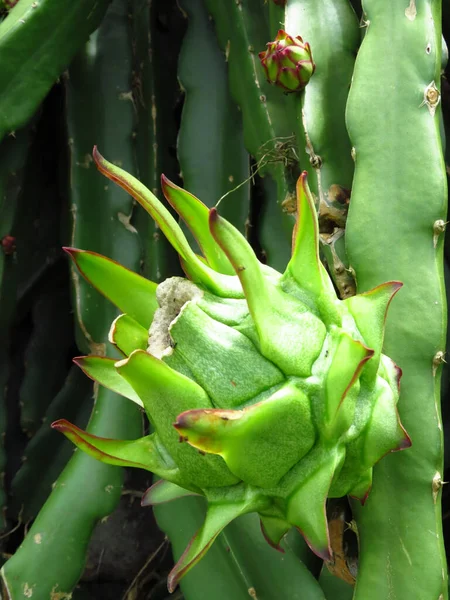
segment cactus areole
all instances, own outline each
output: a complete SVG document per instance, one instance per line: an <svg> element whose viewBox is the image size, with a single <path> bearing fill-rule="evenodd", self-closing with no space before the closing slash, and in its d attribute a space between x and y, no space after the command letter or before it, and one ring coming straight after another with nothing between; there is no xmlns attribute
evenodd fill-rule
<svg viewBox="0 0 450 600"><path fill-rule="evenodd" d="M274 41L267 44L267 50L258 54L269 83L275 84L283 89L287 92L298 92L303 90L309 81L315 70L315 65L313 61L310 45L299 36L294 37L288 34L284 30L279 30Z"/></svg>
<svg viewBox="0 0 450 600"><path fill-rule="evenodd" d="M164 195L195 235L204 256L200 258L190 248L178 224L155 196L133 177L104 159L95 148L93 157L100 171L125 189L148 211L177 251L188 279L173 277L157 286L106 258L90 252L67 248L79 271L124 312L111 326L110 341L125 355L122 361L95 356L75 359L88 375L142 406L151 422L152 434L137 440L110 440L93 436L62 419L52 424L84 451L106 463L144 468L162 478L144 496L143 505L151 505L194 494L205 496L208 506L206 520L168 577L171 592L182 576L204 555L222 529L239 515L257 511L265 539L277 549L284 534L293 526L298 528L313 551L325 560L331 558L325 507L327 497L354 496L364 503L371 488L373 465L387 453L409 447L411 442L400 422L397 409L401 371L382 351L385 317L390 301L402 284L396 281L381 284L372 291L340 301L319 258L317 214L304 172L297 183L298 216L293 238L292 258L282 274L260 263L246 239L214 209L209 211L198 199L162 177Z"/></svg>

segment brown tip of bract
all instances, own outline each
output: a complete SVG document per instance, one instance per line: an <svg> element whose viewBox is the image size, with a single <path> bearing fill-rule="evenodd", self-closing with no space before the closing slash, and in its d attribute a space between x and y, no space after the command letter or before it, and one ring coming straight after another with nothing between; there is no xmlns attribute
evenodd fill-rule
<svg viewBox="0 0 450 600"><path fill-rule="evenodd" d="M71 429L69 421L65 419L60 419L55 421L51 424L51 428L61 432L63 432Z"/></svg>
<svg viewBox="0 0 450 600"><path fill-rule="evenodd" d="M214 207L210 209L209 214L209 222L210 226L213 224L215 224L219 218L219 215L217 209Z"/></svg>
<svg viewBox="0 0 450 600"><path fill-rule="evenodd" d="M72 257L74 255L78 253L83 252L82 250L72 247L67 247L63 246L62 249L65 252L70 256Z"/></svg>
<svg viewBox="0 0 450 600"><path fill-rule="evenodd" d="M92 153L93 158L97 165L98 165L101 160L103 160L103 157L98 150L97 145L94 145Z"/></svg>
<svg viewBox="0 0 450 600"><path fill-rule="evenodd" d="M79 367L82 368L82 367L84 363L85 356L79 356L77 357L73 357L71 361Z"/></svg>
<svg viewBox="0 0 450 600"><path fill-rule="evenodd" d="M161 174L161 187L164 195L169 202L170 202L170 198L168 196L167 192L167 188L173 188L178 187L163 174Z"/></svg>

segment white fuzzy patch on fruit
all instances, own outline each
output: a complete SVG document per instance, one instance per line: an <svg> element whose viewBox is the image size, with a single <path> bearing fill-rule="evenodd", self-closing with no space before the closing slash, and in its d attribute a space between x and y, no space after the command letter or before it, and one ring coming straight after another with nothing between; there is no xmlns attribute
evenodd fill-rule
<svg viewBox="0 0 450 600"><path fill-rule="evenodd" d="M147 352L152 355L158 358L171 354L173 345L169 332L169 327L179 314L184 306L190 301L199 299L203 296L203 292L194 284L188 280L180 277L173 277L164 281L157 287L156 296L160 308L156 310L149 332L148 347Z"/></svg>

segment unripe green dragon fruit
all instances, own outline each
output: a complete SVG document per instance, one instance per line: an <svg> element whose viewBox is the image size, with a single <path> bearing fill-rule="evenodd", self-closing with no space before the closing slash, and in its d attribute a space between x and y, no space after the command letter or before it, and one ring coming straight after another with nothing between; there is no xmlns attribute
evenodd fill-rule
<svg viewBox="0 0 450 600"><path fill-rule="evenodd" d="M283 30L279 30L274 41L267 44L267 50L258 54L262 65L265 71L266 77L269 82L277 85L288 92L295 92L302 91L309 81L315 70L315 65L313 61L310 45L299 36L295 37L289 35Z"/></svg>
<svg viewBox="0 0 450 600"><path fill-rule="evenodd" d="M266 540L277 549L282 536L293 526L299 529L314 552L326 560L331 558L325 507L327 497L353 496L364 502L371 487L373 465L387 453L408 447L411 441L400 423L397 408L401 370L381 352L387 307L402 283L386 282L371 291L340 301L319 258L317 215L304 172L297 183L298 216L293 236L292 258L282 274L260 263L246 239L214 209L209 211L198 199L162 177L164 194L195 236L204 256L193 253L176 221L150 191L120 168L109 163L94 148L94 158L101 172L122 187L146 208L177 251L188 279L173 277L157 285L95 253L67 248L79 271L125 313L112 322L110 341L123 353L124 360L93 356L75 359L89 376L138 403L148 415L153 433L138 440L112 440L95 437L62 419L52 424L80 448L105 463L145 468L161 478L144 496L143 505L151 505L194 493L205 497L208 504L206 520L169 576L169 590L173 590L181 577L204 555L222 529L240 514L258 512Z"/></svg>

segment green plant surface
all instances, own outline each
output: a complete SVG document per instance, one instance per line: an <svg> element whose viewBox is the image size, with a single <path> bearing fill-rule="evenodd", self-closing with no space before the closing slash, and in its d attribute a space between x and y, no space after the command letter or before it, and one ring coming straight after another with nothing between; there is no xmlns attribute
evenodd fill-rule
<svg viewBox="0 0 450 600"><path fill-rule="evenodd" d="M107 186L93 167L90 153L95 142L102 144L122 164L133 169L132 131L134 122L134 109L130 97L132 52L126 5L118 0L111 5L101 26L71 66L66 83L66 113L70 174L64 196L69 199L72 222L71 242L122 260L128 268L139 269L140 248L136 233L129 224L133 203L126 194L114 187ZM96 523L114 510L120 498L123 475L122 470L98 463L80 453L75 453L55 484L53 490L18 550L2 569L2 580L6 597L13 599L28 598L31 593L36 600L47 600L51 594L61 594L60 598L68 597L83 571L88 543ZM74 304L79 346L99 355L106 354L109 325L118 312L100 294L89 288L76 276L74 280ZM142 423L139 410L116 393L104 388L96 388L94 395L94 408L87 428L94 434L133 438L141 435Z"/></svg>
<svg viewBox="0 0 450 600"><path fill-rule="evenodd" d="M441 60L441 2L422 0L409 3L374 0L364 0L366 33L358 55L347 107L347 123L354 150L356 168L346 232L347 253L355 271L358 290L364 291L388 278L401 280L405 287L393 302L383 348L403 370L399 411L412 440L412 448L404 453L388 456L374 468L373 489L365 507L354 506L359 531L360 553L355 600L414 598L420 600L447 598L447 575L441 521L441 506L443 443L439 400L441 365L445 348L446 310L442 267L443 231L446 218L447 190L439 127L439 91Z"/></svg>
<svg viewBox="0 0 450 600"><path fill-rule="evenodd" d="M57 436L49 427L49 423L63 414L67 418L71 418L81 427L86 426L92 406L93 389L92 384L74 364L69 372L62 387L52 400L45 413L45 417L41 426L27 445L23 458L23 463L15 475L11 484L10 497L8 504L8 516L15 515L17 519L27 522L35 518L44 504L51 491L53 486L72 455L72 449L69 444L61 444L61 436Z"/></svg>
<svg viewBox="0 0 450 600"><path fill-rule="evenodd" d="M333 241L338 229L344 228L354 169L354 165L351 155L351 147L345 124L345 109L356 55L360 41L358 20L348 0L288 0L286 5L285 29L290 36L300 36L311 45L316 71L302 93L292 94L290 99L295 107L298 154L301 168L308 171L311 189L317 198L321 228L322 250L326 256L331 275L343 298L354 294L354 287L347 269L347 259L336 251Z"/></svg>
<svg viewBox="0 0 450 600"><path fill-rule="evenodd" d="M20 0L8 13L6 17L0 24L0 54L7 59L1 61L0 72L0 88L2 92L0 102L0 139L24 125L34 114L56 80L68 65L75 54L87 39L90 33L98 27L109 4L109 0L79 0L75 3L71 0Z"/></svg>
<svg viewBox="0 0 450 600"><path fill-rule="evenodd" d="M0 143L0 237L1 241L0 256L0 337L3 341L1 345L0 356L0 429L1 440L0 449L0 472L4 473L7 459L4 446L7 416L5 403L8 380L10 375L10 350L9 343L17 298L18 273L16 248L17 242L17 226L19 218L19 199L23 186L26 163L33 134L31 125L19 133L16 138L11 137ZM7 501L2 479L2 483L0 487L0 530L4 530L5 524L4 508Z"/></svg>
<svg viewBox="0 0 450 600"><path fill-rule="evenodd" d="M227 64L216 39L213 23L209 18L202 0L183 0L180 4L188 19L188 26L179 57L178 74L184 94L184 100L177 149L179 163L184 187L200 199L211 209L225 193L231 192L220 204L221 215L233 222L240 231L244 233L249 215L250 194L249 173L249 157L244 147L241 115L230 95L228 84ZM192 243L192 235L187 235L188 239ZM200 65L193 69L191 65Z"/></svg>
<svg viewBox="0 0 450 600"><path fill-rule="evenodd" d="M133 137L136 167L140 180L156 194L161 195L161 175L165 174L172 179L178 177L178 167L175 150L178 132L178 125L176 115L181 94L179 85L176 75L178 54L185 26L184 20L174 0L131 0L129 6L133 54L133 67L132 98L135 110L135 124ZM147 214L141 205L134 206L131 222L138 232L141 246L141 272L152 281L158 283L168 276L180 273L179 259L169 243L156 224L148 218Z"/></svg>
<svg viewBox="0 0 450 600"><path fill-rule="evenodd" d="M53 270L48 273L34 293L34 301L31 311L32 326L33 330L24 357L26 368L21 384L19 395L21 428L31 438L41 426L47 409L53 398L62 386L67 373L67 366L73 342L73 327L70 309L70 295L66 285L66 277L62 278ZM41 376L45 372L45 379Z"/></svg>
<svg viewBox="0 0 450 600"><path fill-rule="evenodd" d="M293 114L285 96L268 83L257 54L264 50L270 39L269 8L258 0L245 0L238 2L216 2L212 0L204 0L207 8L214 20L220 45L226 54L231 93L242 113L245 147L255 162L255 167L263 178L262 188L265 206L262 210L266 214L255 227L268 263L281 271L289 258L294 219L279 208L282 204L295 201L296 158L292 154L294 129ZM274 179L275 185L269 180Z"/></svg>
<svg viewBox="0 0 450 600"><path fill-rule="evenodd" d="M279 597L289 598L289 600L326 600L317 582L305 566L295 555L292 548L298 541L290 537L281 544L286 554L278 552L267 544L261 533L259 521L256 515L249 514L241 517L227 527L224 532L219 536L207 555L181 582L181 588L185 599L206 600L211 598L242 599L255 598L259 600L272 600ZM206 507L203 499L191 498L183 498L171 503L154 507L158 522L164 531L178 531L172 542L175 557L179 558L190 540L205 518ZM185 518L185 511L189 511L190 519Z"/></svg>
<svg viewBox="0 0 450 600"><path fill-rule="evenodd" d="M206 520L168 577L169 591L173 591L182 577L201 559L225 527L237 517L254 512L259 513L264 533L271 546L278 547L282 537L293 526L298 526L311 549L324 560L331 560L331 547L325 507L326 497L341 497L348 493L364 503L371 488L373 465L388 452L409 448L411 441L398 419L399 368L381 352L387 308L402 284L392 280L367 293L340 302L319 257L318 223L312 196L303 173L297 184L298 216L292 256L283 275L260 263L247 241L237 229L211 208L208 223L204 219L203 205L199 204L195 218L204 224L235 270L235 278L207 267L212 251L205 245L203 261L191 251L177 222L150 191L131 175L109 162L94 148L93 158L101 172L131 194L157 221L183 259L184 268L194 281L170 277L157 288L158 309L149 331L149 348L119 345L117 319L109 337L127 356L114 367L139 396L154 430L152 434L138 439L106 439L81 430L63 418L51 424L87 453L108 464L143 468L164 479L145 493L144 505L158 504L188 495L204 495L208 501ZM129 330L131 342L136 327L125 315L120 329Z"/></svg>

